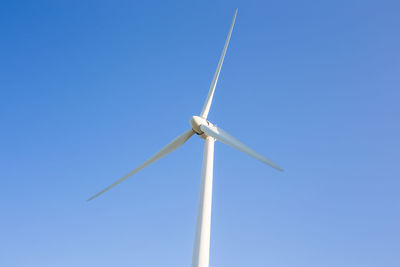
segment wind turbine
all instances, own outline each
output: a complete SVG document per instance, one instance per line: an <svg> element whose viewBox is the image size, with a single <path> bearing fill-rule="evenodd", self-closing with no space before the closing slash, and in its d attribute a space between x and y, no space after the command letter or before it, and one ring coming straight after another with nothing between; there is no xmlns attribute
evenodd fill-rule
<svg viewBox="0 0 400 267"><path fill-rule="evenodd" d="M181 146L195 134L204 139L205 139L201 179L200 192L195 237L192 260L192 267L209 267L209 258L210 236L212 196L214 146L215 139L219 141L249 155L278 170L283 171L280 167L260 154L249 148L226 132L207 120L216 86L227 49L235 22L237 12L237 8L220 58L205 102L202 110L200 116L192 116L190 120L191 128L179 136L142 164L118 180L87 200L89 201L104 193L151 164L175 150Z"/></svg>

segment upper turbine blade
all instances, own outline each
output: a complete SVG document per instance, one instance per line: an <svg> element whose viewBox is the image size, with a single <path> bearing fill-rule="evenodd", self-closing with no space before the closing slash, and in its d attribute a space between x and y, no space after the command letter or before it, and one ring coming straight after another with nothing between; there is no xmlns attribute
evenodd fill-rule
<svg viewBox="0 0 400 267"><path fill-rule="evenodd" d="M201 125L200 127L203 132L219 141L239 150L265 163L278 170L283 171L283 169L276 164L266 158L253 150L249 148L229 134L223 130L215 126L211 126Z"/></svg>
<svg viewBox="0 0 400 267"><path fill-rule="evenodd" d="M175 139L158 152L145 162L127 174L123 177L104 189L95 195L88 199L88 201L92 200L120 183L133 175L149 165L154 162L165 156L178 148L184 144L194 133L192 129L190 129Z"/></svg>
<svg viewBox="0 0 400 267"><path fill-rule="evenodd" d="M237 13L237 9L236 9L230 29L220 58L218 64L215 74L214 74L212 82L209 89L208 95L207 97L201 113L200 116L206 119L208 115L211 105L215 89L219 76L222 66L227 49L230 39L234 25Z"/></svg>

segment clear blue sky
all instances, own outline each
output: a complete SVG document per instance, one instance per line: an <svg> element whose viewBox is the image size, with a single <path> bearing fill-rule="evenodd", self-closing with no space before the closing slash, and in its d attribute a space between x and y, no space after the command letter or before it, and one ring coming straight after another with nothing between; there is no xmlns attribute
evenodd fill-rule
<svg viewBox="0 0 400 267"><path fill-rule="evenodd" d="M239 8L236 24L217 88L209 119L286 169L281 173L227 146L217 143L215 149L214 191L211 251L211 266L248 267L345 267L400 266L400 169L400 52L400 5L398 1L215 1L196 3L163 1L143 3L128 1L3 1L0 10L0 266L9 267L151 266L176 267L190 266L192 253L203 147L201 138L193 138L183 147L92 202L86 199L125 174L189 127L190 116L200 113L235 9Z"/></svg>

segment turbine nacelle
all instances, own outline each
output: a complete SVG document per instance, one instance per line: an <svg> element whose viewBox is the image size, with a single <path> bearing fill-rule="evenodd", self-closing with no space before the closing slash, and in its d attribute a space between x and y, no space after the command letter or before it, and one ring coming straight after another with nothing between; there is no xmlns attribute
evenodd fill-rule
<svg viewBox="0 0 400 267"><path fill-rule="evenodd" d="M213 126L213 124L209 122L209 121L202 117L198 116L192 116L190 120L190 123L194 132L199 135L205 134L204 133L204 131L202 131L200 126L203 125L205 125L211 127Z"/></svg>

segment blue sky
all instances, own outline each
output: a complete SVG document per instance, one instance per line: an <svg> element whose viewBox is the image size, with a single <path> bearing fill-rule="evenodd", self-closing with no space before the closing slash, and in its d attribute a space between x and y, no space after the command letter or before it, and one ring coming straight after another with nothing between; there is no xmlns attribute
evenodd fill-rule
<svg viewBox="0 0 400 267"><path fill-rule="evenodd" d="M189 127L190 116L200 114L235 8L239 8L237 20L208 119L285 168L282 174L227 146L217 143L215 149L214 190L210 266L339 267L400 266L399 162L400 156L399 96L400 70L399 1L227 1L192 3L181 2L87 1L4 1L0 10L0 177L0 266L14 267L79 266L189 266L191 262L203 146L201 138L193 138L183 147L92 202L86 199L128 172Z"/></svg>

